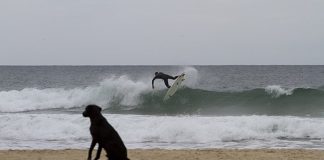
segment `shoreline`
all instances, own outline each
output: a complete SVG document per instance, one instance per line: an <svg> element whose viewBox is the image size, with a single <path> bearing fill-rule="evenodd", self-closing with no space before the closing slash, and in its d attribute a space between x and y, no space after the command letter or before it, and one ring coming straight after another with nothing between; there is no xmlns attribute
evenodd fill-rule
<svg viewBox="0 0 324 160"><path fill-rule="evenodd" d="M212 160L216 159L229 160L284 160L290 159L295 160L323 160L324 156L324 150L300 149L174 149L170 150L166 149L129 149L128 152L129 158L132 160ZM19 160L23 159L28 160L58 160L56 159L65 160L78 160L87 158L88 150L69 149L61 150L0 150L0 160ZM106 159L105 155L105 151L102 151L101 158L99 159ZM92 151L93 158L95 157L96 151Z"/></svg>

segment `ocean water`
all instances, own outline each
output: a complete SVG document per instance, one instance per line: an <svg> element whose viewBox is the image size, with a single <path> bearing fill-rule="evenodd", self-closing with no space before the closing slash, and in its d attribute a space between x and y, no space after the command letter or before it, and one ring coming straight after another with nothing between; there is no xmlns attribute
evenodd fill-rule
<svg viewBox="0 0 324 160"><path fill-rule="evenodd" d="M179 148L293 148L324 149L324 66L0 66L0 149L84 149L90 147L91 137L89 131L90 120L81 116L86 104L96 104L102 107L104 115L110 123L119 133L128 148L164 148L168 149ZM156 80L154 91L150 85L155 71L160 71L173 75L177 75L186 72L186 78L183 87L167 102L162 101L167 90L162 80Z"/></svg>

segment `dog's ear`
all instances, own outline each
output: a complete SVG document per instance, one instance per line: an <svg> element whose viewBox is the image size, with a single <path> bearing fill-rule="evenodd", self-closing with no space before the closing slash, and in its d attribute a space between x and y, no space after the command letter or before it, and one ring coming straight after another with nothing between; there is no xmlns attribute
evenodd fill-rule
<svg viewBox="0 0 324 160"><path fill-rule="evenodd" d="M100 112L102 111L102 108L98 106L99 113Z"/></svg>

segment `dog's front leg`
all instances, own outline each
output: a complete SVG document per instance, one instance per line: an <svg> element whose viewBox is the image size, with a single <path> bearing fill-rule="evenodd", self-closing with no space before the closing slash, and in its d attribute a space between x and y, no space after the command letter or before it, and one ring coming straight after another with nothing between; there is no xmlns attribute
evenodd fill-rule
<svg viewBox="0 0 324 160"><path fill-rule="evenodd" d="M88 154L88 160L91 160L92 152L97 142L97 140L96 142L93 138Z"/></svg>
<svg viewBox="0 0 324 160"><path fill-rule="evenodd" d="M100 158L102 147L98 142L98 148L96 156L94 160L99 160Z"/></svg>

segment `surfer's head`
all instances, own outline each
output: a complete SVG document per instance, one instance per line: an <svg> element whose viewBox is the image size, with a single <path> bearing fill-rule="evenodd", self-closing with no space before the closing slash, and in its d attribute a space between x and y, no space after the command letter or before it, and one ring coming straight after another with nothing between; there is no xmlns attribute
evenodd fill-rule
<svg viewBox="0 0 324 160"><path fill-rule="evenodd" d="M155 76L156 75L160 72L155 72Z"/></svg>

